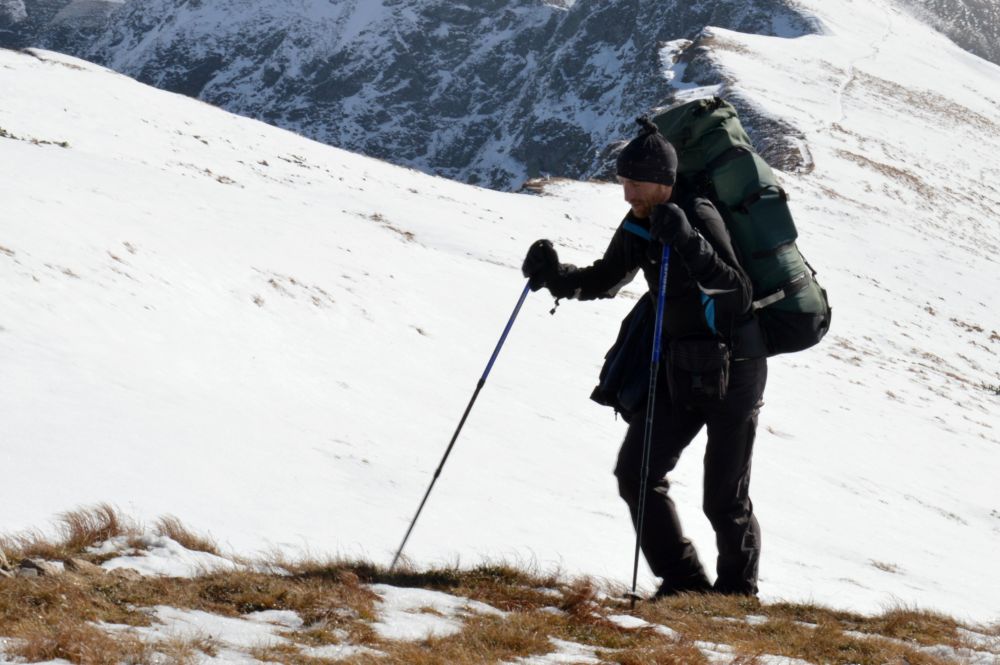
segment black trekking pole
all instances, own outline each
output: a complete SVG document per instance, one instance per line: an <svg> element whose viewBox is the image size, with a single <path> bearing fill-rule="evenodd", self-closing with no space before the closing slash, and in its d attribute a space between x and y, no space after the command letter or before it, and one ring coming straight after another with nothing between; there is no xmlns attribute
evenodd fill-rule
<svg viewBox="0 0 1000 665"><path fill-rule="evenodd" d="M661 359L662 331L662 323L667 282L667 276L670 254L670 246L665 243L662 254L659 281L659 287L654 328L654 336L646 414L640 484L640 495L636 528L636 542L635 546L630 609L635 608L637 579L641 540L643 530L650 458L655 395Z"/></svg>
<svg viewBox="0 0 1000 665"><path fill-rule="evenodd" d="M530 290L530 281L525 286L514 310L501 336L482 376L479 380L471 399L466 408L464 413L424 496L396 554L390 567L390 573L394 569L411 534L416 522L420 515L436 481L440 475L447 459L480 392L481 391L518 314Z"/></svg>

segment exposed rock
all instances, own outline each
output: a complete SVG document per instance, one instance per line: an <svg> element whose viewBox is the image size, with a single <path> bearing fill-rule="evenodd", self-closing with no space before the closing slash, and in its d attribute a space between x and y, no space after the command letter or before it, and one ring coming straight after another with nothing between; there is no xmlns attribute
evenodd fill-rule
<svg viewBox="0 0 1000 665"><path fill-rule="evenodd" d="M23 0L0 0L0 29L12 27L24 21L27 17L27 12Z"/></svg>
<svg viewBox="0 0 1000 665"><path fill-rule="evenodd" d="M86 575L103 575L106 571L102 568L90 562L76 558L71 558L64 561L66 570L77 574Z"/></svg>
<svg viewBox="0 0 1000 665"><path fill-rule="evenodd" d="M124 567L120 568L116 568L110 571L109 575L128 581L137 581L143 578L142 574L138 570L131 568Z"/></svg>
<svg viewBox="0 0 1000 665"><path fill-rule="evenodd" d="M36 577L40 576L40 572L33 568L20 568L16 570L15 575L17 577L25 578Z"/></svg>
<svg viewBox="0 0 1000 665"><path fill-rule="evenodd" d="M55 563L39 559L34 559L26 558L21 561L18 575L23 571L29 571L27 576L31 576L30 571L35 571L36 575L41 576L55 576L61 574L63 571L62 567Z"/></svg>
<svg viewBox="0 0 1000 665"><path fill-rule="evenodd" d="M38 47L71 54L82 53L106 28L110 15L122 8L124 0L0 0L0 46L12 48Z"/></svg>
<svg viewBox="0 0 1000 665"><path fill-rule="evenodd" d="M5 0L9 9L5 12L0 12L0 47L19 48L38 45L37 40L38 36L44 29L47 24L64 6L68 4L70 0ZM9 17L6 22L3 18L4 13Z"/></svg>

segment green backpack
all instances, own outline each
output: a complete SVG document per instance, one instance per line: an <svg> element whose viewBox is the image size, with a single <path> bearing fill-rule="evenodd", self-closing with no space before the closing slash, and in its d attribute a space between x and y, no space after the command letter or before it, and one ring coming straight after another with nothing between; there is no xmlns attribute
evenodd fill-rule
<svg viewBox="0 0 1000 665"><path fill-rule="evenodd" d="M795 243L798 235L787 204L787 194L778 185L772 169L753 149L732 105L717 97L698 100L672 108L651 119L678 152L678 185L685 192L708 197L717 206L728 228L737 254L753 285L753 309L761 324L769 356L802 350L817 344L830 328L831 312L826 292L815 279L815 272L802 256Z"/></svg>

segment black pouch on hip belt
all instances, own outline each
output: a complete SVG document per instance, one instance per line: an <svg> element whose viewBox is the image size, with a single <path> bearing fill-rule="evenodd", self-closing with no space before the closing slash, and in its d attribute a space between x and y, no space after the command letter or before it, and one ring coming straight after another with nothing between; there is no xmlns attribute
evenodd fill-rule
<svg viewBox="0 0 1000 665"><path fill-rule="evenodd" d="M669 363L667 369L667 377L671 398L674 404L685 406L696 406L716 403L724 399L727 393L730 371L731 353L729 347L723 342L717 339L695 338L672 339L669 348Z"/></svg>

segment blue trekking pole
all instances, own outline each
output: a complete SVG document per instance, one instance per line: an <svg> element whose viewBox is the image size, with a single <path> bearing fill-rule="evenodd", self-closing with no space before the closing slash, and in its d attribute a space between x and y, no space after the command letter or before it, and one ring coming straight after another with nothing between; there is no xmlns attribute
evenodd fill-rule
<svg viewBox="0 0 1000 665"><path fill-rule="evenodd" d="M661 359L662 333L662 326L670 251L670 246L664 243L659 278L659 284L649 385L646 414L640 484L640 500L636 528L636 536L630 609L635 608L638 567L641 541L644 525L644 519L651 448L653 417L657 381Z"/></svg>
<svg viewBox="0 0 1000 665"><path fill-rule="evenodd" d="M522 306L530 290L530 279L522 292L515 308L501 336L482 376L479 380L471 399L467 406L463 415L426 492L396 554L390 567L390 573L394 569L401 555L407 541L421 513L434 485L441 473L444 465L458 437L473 406L489 375L503 345Z"/></svg>

